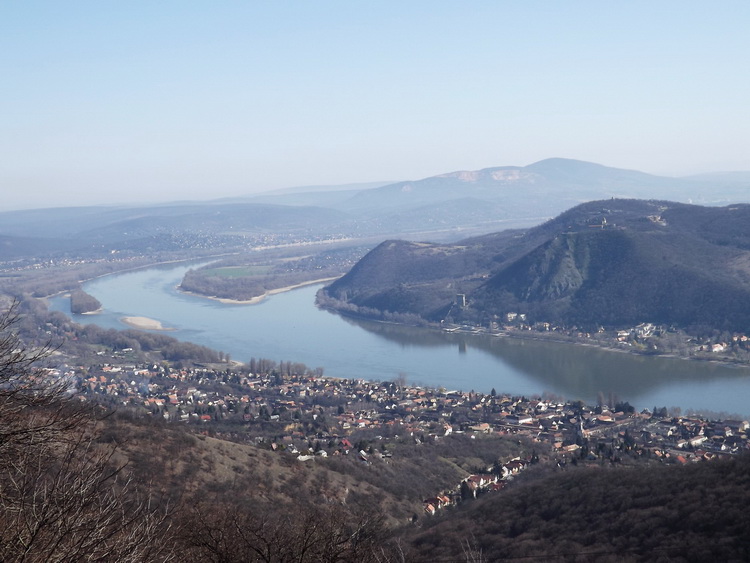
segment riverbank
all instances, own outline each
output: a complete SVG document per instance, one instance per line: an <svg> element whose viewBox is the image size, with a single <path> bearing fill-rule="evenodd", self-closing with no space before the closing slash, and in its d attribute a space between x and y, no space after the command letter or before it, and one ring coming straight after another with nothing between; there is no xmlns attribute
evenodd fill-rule
<svg viewBox="0 0 750 563"><path fill-rule="evenodd" d="M193 262L196 262L195 266L200 267L211 263L221 258L238 254L235 252L207 256L151 262L152 261L146 261L142 264L135 266L130 266L101 273L87 276L77 279L76 285L81 285L110 276L114 276L155 268ZM72 289L69 287L64 289L56 290L46 295L35 297L35 299L42 302L46 302L46 300L58 297L69 297Z"/></svg>
<svg viewBox="0 0 750 563"><path fill-rule="evenodd" d="M446 334L460 335L469 337L476 336L522 340L595 348L605 351L641 357L649 357L670 359L711 364L737 368L750 368L750 361L745 361L739 358L718 353L692 353L682 354L672 351L668 352L663 349L649 349L630 346L626 344L612 340L607 341L599 339L579 338L553 332L543 332L520 330L509 330L491 331L482 327L462 327L458 326L449 328L433 323L426 323L421 325L374 318L344 309L339 309L329 304L322 304L317 300L318 306L332 313L355 320L378 323L389 325L425 329Z"/></svg>
<svg viewBox="0 0 750 563"><path fill-rule="evenodd" d="M504 331L500 333L492 333L492 336L505 337L522 340L529 340L541 342L550 342L596 348L607 351L633 355L643 357L663 358L708 363L730 367L737 367L746 368L750 367L750 363L734 357L713 353L711 355L691 353L687 354L680 354L673 352L668 352L631 347L620 343L558 336L547 333L537 333L520 331Z"/></svg>

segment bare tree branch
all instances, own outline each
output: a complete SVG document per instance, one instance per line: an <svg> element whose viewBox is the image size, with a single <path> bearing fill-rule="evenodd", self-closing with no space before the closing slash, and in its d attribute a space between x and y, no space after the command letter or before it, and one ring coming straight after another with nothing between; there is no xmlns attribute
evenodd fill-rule
<svg viewBox="0 0 750 563"><path fill-rule="evenodd" d="M0 317L0 561L35 562L114 561L135 562L174 559L174 549L169 539L173 534L170 510L153 506L149 491L136 486L126 474L124 466L113 464L114 447L105 448L96 443L97 425L91 410L72 403L67 396L67 382L51 378L47 371L35 366L51 352L50 347L28 352L11 329L18 319L15 306Z"/></svg>

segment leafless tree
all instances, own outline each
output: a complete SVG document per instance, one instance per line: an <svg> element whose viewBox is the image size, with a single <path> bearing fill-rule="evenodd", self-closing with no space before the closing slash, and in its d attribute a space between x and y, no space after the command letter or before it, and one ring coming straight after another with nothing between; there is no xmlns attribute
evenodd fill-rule
<svg viewBox="0 0 750 563"><path fill-rule="evenodd" d="M383 546L386 535L382 520L376 516L353 516L340 507L326 507L318 508L297 506L295 511L287 507L266 508L256 512L236 507L227 507L219 511L215 507L205 506L194 509L190 525L185 528L188 547L183 554L191 561L212 561L218 563L245 562L284 563L326 562L331 563L356 561L364 563L397 560L385 557Z"/></svg>
<svg viewBox="0 0 750 563"><path fill-rule="evenodd" d="M124 466L114 463L115 446L104 447L96 441L97 422L92 409L70 400L67 395L69 383L40 366L53 349L49 346L28 351L12 329L19 316L15 305L0 317L0 561L57 562L90 561L168 561L173 558L173 548L169 540L172 532L169 509L153 506L147 488L141 489L128 479Z"/></svg>

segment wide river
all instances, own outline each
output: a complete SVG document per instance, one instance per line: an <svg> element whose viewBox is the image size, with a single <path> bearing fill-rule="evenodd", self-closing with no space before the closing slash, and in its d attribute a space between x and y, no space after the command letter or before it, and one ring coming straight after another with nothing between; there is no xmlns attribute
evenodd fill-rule
<svg viewBox="0 0 750 563"><path fill-rule="evenodd" d="M272 296L256 305L223 304L217 301L180 293L176 288L189 266L182 264L108 276L84 284L85 290L99 299L105 311L96 315L70 315L78 322L116 328L129 328L121 322L124 316L141 316L157 320L174 331L167 333L176 338L201 344L230 354L233 360L248 361L251 357L302 362L311 367L323 367L327 376L387 380L405 374L409 382L436 387L487 392L494 388L497 392L529 396L550 393L595 404L599 396L628 401L637 408L668 407L750 415L750 370L712 363L625 354L591 347L479 335L463 335L345 318L314 307L314 297L321 285L309 286ZM70 314L69 300L60 296L51 300L50 308Z"/></svg>

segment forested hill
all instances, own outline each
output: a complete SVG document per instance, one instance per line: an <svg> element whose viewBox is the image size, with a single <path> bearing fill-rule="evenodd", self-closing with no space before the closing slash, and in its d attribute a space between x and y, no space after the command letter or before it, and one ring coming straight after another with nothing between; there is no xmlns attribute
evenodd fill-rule
<svg viewBox="0 0 750 563"><path fill-rule="evenodd" d="M571 561L747 561L750 554L750 522L745 508L750 500L750 456L728 460L684 466L654 466L646 468L590 468L558 474L519 486L500 495L489 494L478 502L468 503L448 518L432 521L412 539L412 561L464 561L468 550L483 561L526 560Z"/></svg>
<svg viewBox="0 0 750 563"><path fill-rule="evenodd" d="M706 207L662 201L626 200L615 199L581 204L542 225L526 231L510 231L462 241L449 245L387 241L368 254L345 276L328 287L320 300L327 306L370 316L400 320L471 322L485 325L509 312L526 313L529 322L549 322L567 325L604 326L630 325L647 321L680 326L702 325L725 330L746 331L750 325L750 206Z"/></svg>

